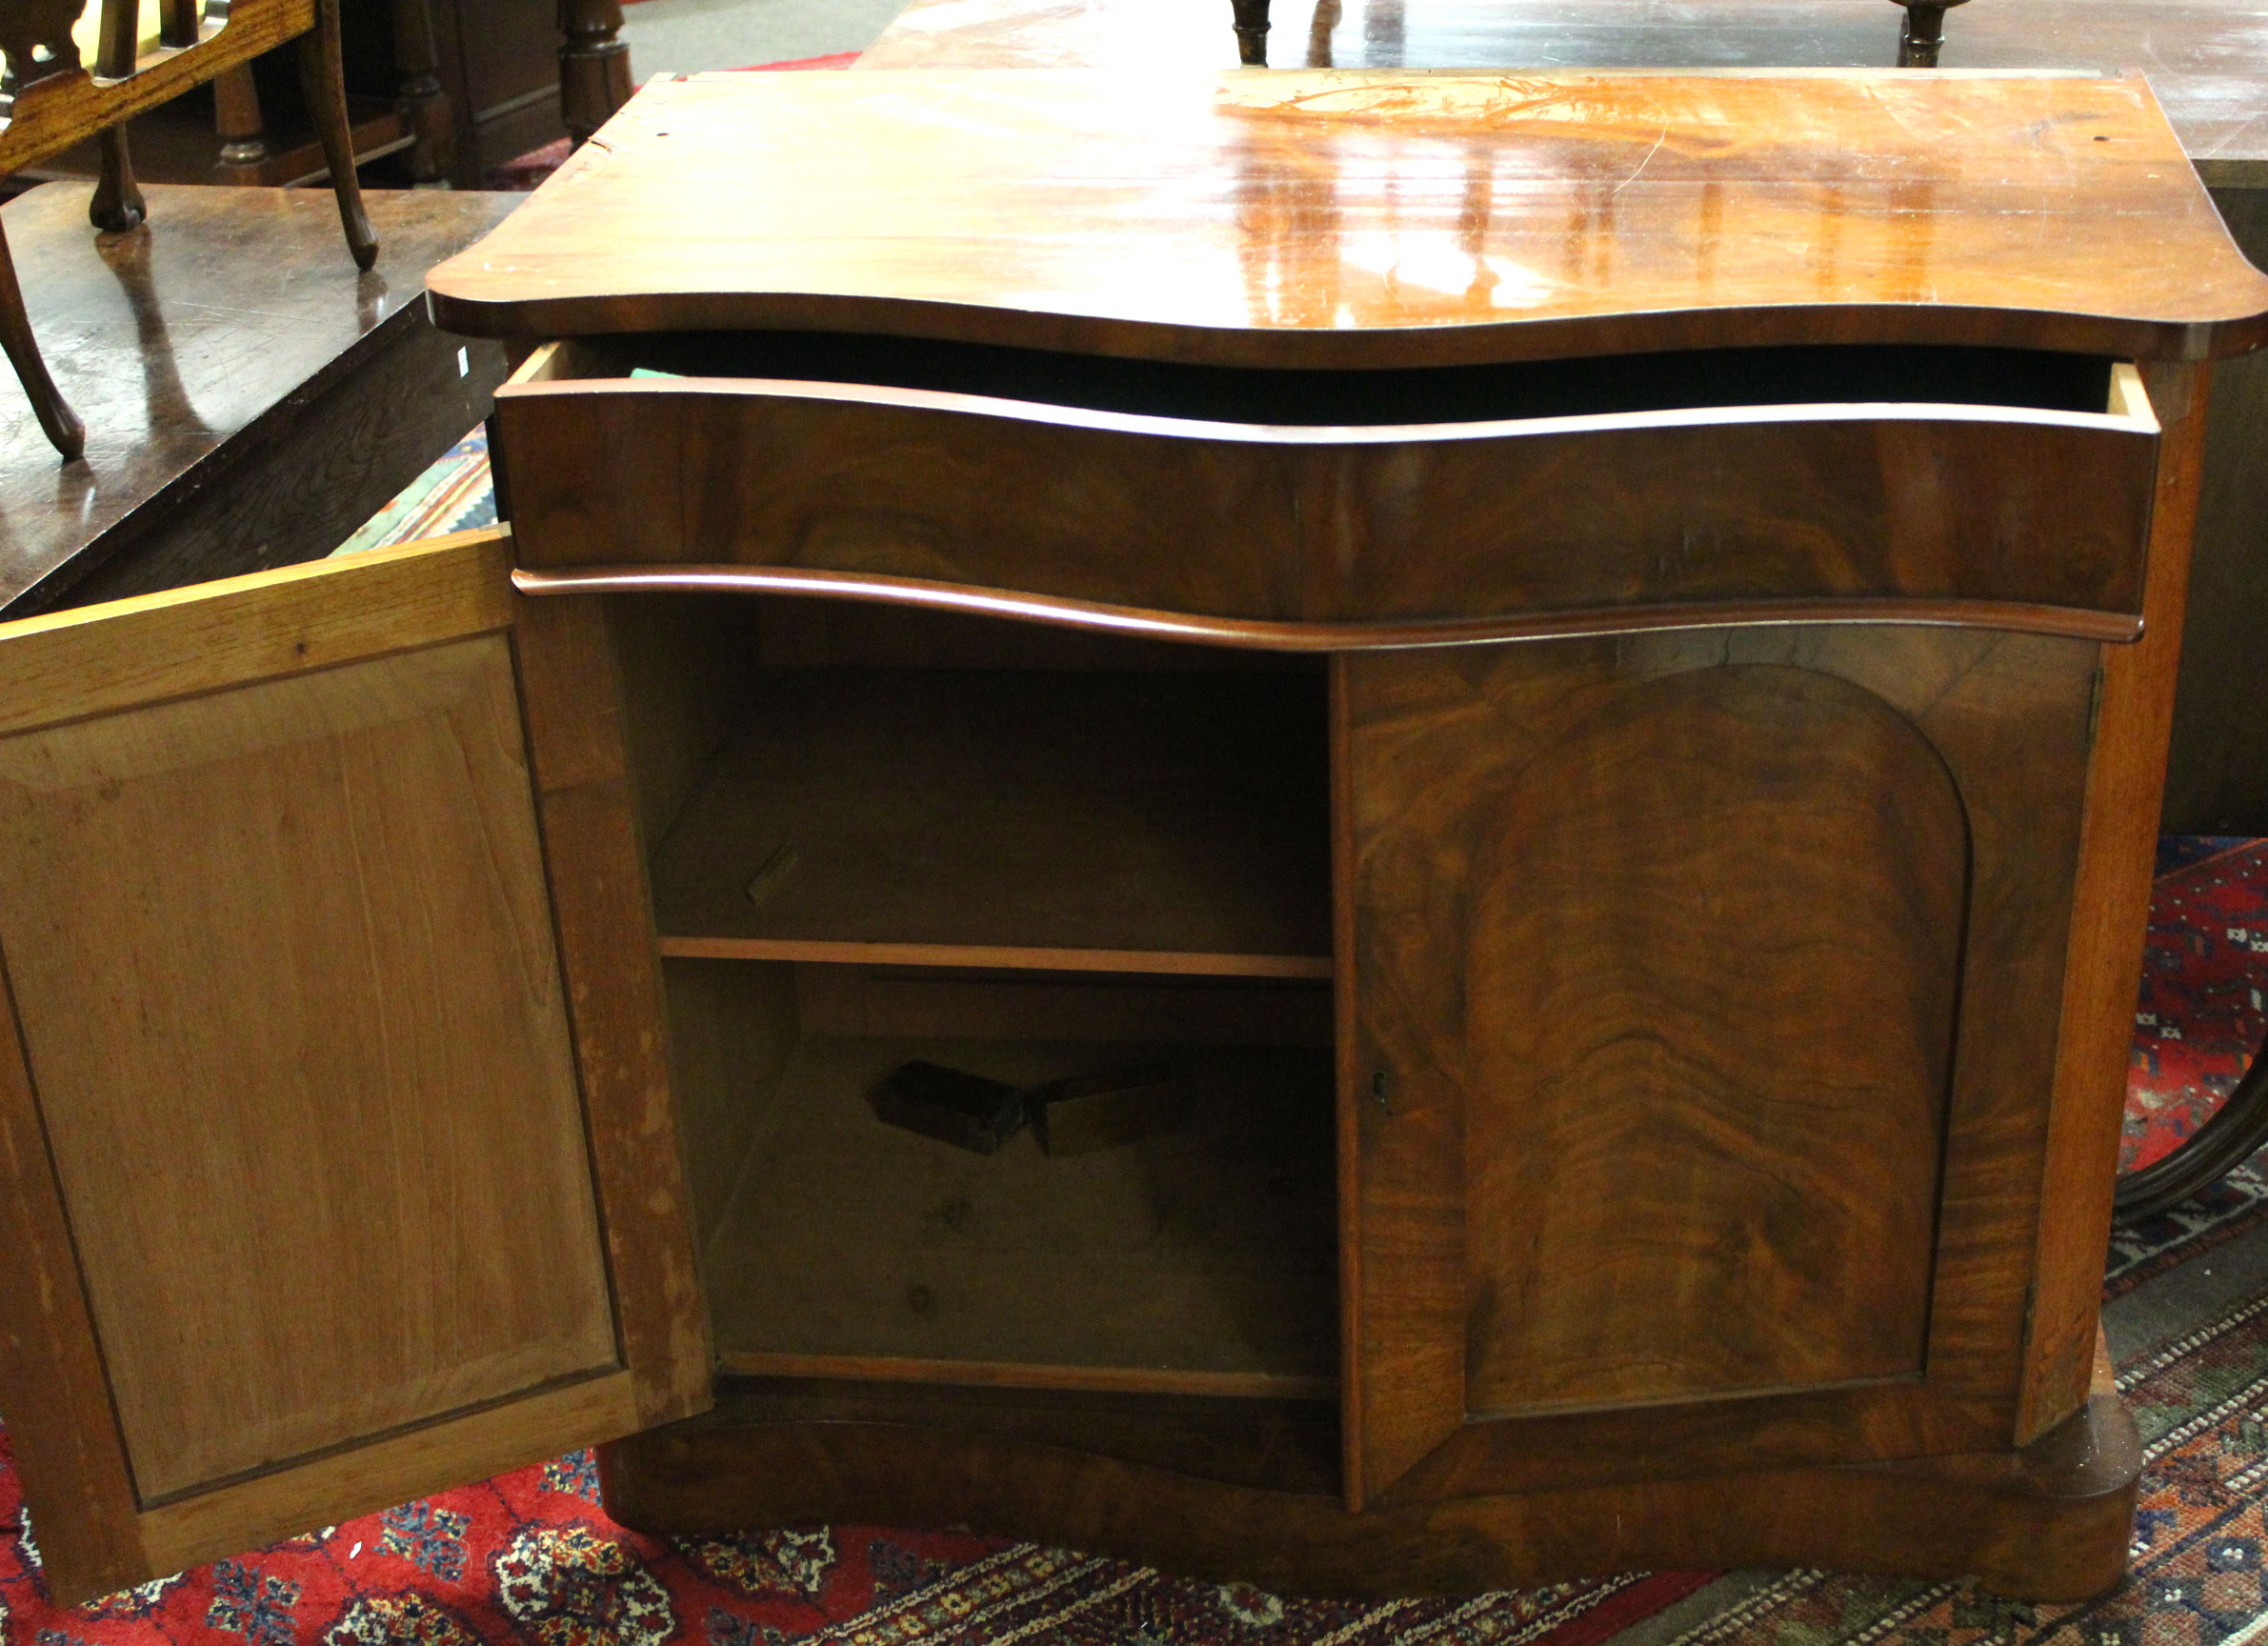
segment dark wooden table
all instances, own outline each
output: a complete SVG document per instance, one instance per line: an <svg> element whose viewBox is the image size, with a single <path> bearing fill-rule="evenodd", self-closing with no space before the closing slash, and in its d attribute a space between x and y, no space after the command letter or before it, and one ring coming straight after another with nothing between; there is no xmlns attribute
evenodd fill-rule
<svg viewBox="0 0 2268 1646"><path fill-rule="evenodd" d="M1272 68L1886 67L1895 62L1902 10L1882 0L1274 0L1270 56ZM2268 355L2218 366L2164 815L2165 827L2178 832L2268 833L2268 741L2258 710L2268 692ZM2261 0L1977 0L1948 14L1945 70L2027 68L2144 72L2238 244L2257 265L2268 266L2268 5ZM1236 64L1229 0L915 0L859 61L858 69L1020 69Z"/></svg>
<svg viewBox="0 0 2268 1646"><path fill-rule="evenodd" d="M500 350L435 332L421 303L425 270L477 239L526 196L430 191L371 193L367 199L383 251L377 269L359 275L345 253L329 192L151 186L151 223L129 234L97 236L87 226L88 184L52 183L7 206L6 222L34 327L54 377L88 427L85 460L61 465L12 382L0 396L0 606L10 617L306 560L331 551L483 416L505 367Z"/></svg>
<svg viewBox="0 0 2268 1646"><path fill-rule="evenodd" d="M1269 49L1271 68L1821 68L1894 66L1903 12L1880 0L1276 0ZM1944 69L2142 69L2208 185L2261 180L2268 172L2268 7L2256 0L1978 0L1948 16ZM1225 0L915 0L861 59L858 68L1126 68L1154 63L1235 65L1236 53Z"/></svg>

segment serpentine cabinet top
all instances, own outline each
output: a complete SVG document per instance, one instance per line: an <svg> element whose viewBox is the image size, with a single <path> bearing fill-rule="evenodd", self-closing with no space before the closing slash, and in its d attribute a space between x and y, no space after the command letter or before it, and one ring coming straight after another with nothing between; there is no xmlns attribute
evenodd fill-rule
<svg viewBox="0 0 2268 1646"><path fill-rule="evenodd" d="M528 337L692 329L796 329L904 334L1108 354L1266 367L1424 366L1674 349L1803 343L1956 343L2181 359L2242 351L2268 342L2268 282L2237 251L2141 78L1888 70L1650 73L925 71L700 76L652 83L498 230L428 276L435 322L462 333Z"/></svg>

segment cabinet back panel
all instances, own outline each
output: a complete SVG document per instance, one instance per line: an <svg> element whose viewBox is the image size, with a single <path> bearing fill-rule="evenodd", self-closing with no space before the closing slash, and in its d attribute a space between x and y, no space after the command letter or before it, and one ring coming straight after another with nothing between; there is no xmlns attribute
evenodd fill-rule
<svg viewBox="0 0 2268 1646"><path fill-rule="evenodd" d="M492 634L27 733L0 742L0 941L135 1482L144 1504L615 1364L616 1345L508 643Z"/></svg>
<svg viewBox="0 0 2268 1646"><path fill-rule="evenodd" d="M1467 954L1469 1399L1475 1412L1665 1399L1920 1374L1968 855L1963 808L1942 760L1913 727L1857 685L1799 670L1740 667L1660 677L1602 694L1482 810L1494 818L1475 858Z"/></svg>
<svg viewBox="0 0 2268 1646"><path fill-rule="evenodd" d="M1330 1060L1319 1052L954 1039L897 1040L805 1034L770 1098L744 1087L763 1111L746 1171L705 1270L722 1367L739 1373L826 1366L831 1375L889 1375L913 1361L942 1379L1006 1381L1020 1375L1056 1385L1102 1375L1118 1387L1236 1386L1280 1393L1328 1387L1336 1371ZM1120 1147L1051 1158L1026 1129L985 1156L881 1122L868 1096L893 1067L919 1057L1028 1089L1052 1079L1162 1057L1188 1071L1199 1091L1191 1114L1171 1132Z"/></svg>
<svg viewBox="0 0 2268 1646"><path fill-rule="evenodd" d="M1289 673L1198 674L809 669L765 671L745 726L711 765L653 857L651 880L665 951L677 939L1176 954L1328 975L1330 948L1323 692L1319 678Z"/></svg>

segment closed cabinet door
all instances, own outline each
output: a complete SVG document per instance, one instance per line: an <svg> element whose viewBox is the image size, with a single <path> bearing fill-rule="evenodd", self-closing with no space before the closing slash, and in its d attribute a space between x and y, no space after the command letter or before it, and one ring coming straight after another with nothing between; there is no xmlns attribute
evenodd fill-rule
<svg viewBox="0 0 2268 1646"><path fill-rule="evenodd" d="M1739 631L1362 654L1341 659L1335 678L1348 990L1342 1008L1347 1440L1351 1495L1386 1502L1716 1470L2006 1449L2013 1437L2098 646L2079 639L1890 627Z"/></svg>
<svg viewBox="0 0 2268 1646"><path fill-rule="evenodd" d="M509 539L487 532L0 628L0 950L12 1029L0 1069L0 1393L52 1591L72 1600L698 1409L710 1379L662 1059L652 949L623 777L610 662L593 615L572 601L522 602L510 588Z"/></svg>

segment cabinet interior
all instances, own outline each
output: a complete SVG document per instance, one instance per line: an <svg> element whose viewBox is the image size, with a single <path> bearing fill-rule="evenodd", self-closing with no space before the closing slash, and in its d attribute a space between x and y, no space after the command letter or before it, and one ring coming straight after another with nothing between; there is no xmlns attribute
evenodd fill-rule
<svg viewBox="0 0 2268 1646"><path fill-rule="evenodd" d="M609 602L673 1036L673 1069L721 1372L729 1375L1002 1385L1146 1396L1328 1399L1337 1364L1326 675L1319 665L847 603L640 593ZM1167 1130L1091 1152L1045 1154L1028 1126L988 1156L882 1121L871 1096L893 1068L918 1058L1022 1088L1163 1061L1187 1105Z"/></svg>
<svg viewBox="0 0 2268 1646"><path fill-rule="evenodd" d="M566 339L531 362L515 382L632 376L788 381L936 391L1098 412L1249 425L1359 427L1445 424L1809 404L1935 404L2100 414L2110 400L2114 362L2102 357L2017 349L1936 345L1822 345L1722 349L1386 370L1254 369L1109 357L930 339L794 331L649 334Z"/></svg>

